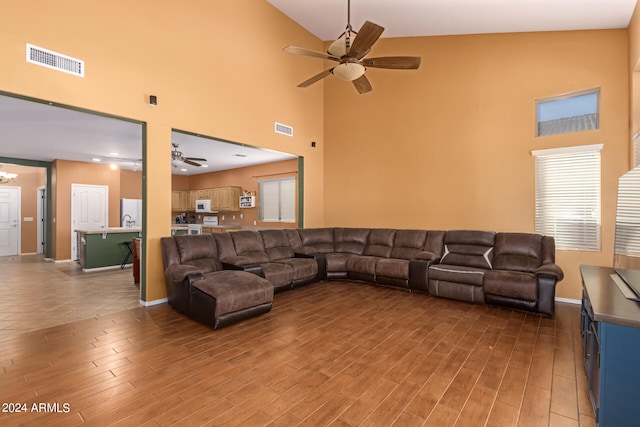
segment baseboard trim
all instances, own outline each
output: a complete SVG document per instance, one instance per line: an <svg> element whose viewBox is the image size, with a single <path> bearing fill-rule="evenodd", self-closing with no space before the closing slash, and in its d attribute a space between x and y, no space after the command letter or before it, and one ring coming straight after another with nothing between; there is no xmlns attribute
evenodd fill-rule
<svg viewBox="0 0 640 427"><path fill-rule="evenodd" d="M556 297L555 300L556 302L560 302L578 305L581 305L581 300L572 299Z"/></svg>
<svg viewBox="0 0 640 427"><path fill-rule="evenodd" d="M55 263L70 263L74 261L70 259L66 259L64 260L54 260Z"/></svg>
<svg viewBox="0 0 640 427"><path fill-rule="evenodd" d="M139 301L140 305L147 307L161 304L169 302L167 298L163 298L161 299L149 301L145 301L141 300Z"/></svg>
<svg viewBox="0 0 640 427"><path fill-rule="evenodd" d="M85 272L95 272L113 270L117 269L121 269L123 268L119 265L112 265L114 266L109 266L92 268L86 269L88 268L83 268L82 271ZM126 268L130 268L134 265L132 264L127 264L123 267L126 269Z"/></svg>

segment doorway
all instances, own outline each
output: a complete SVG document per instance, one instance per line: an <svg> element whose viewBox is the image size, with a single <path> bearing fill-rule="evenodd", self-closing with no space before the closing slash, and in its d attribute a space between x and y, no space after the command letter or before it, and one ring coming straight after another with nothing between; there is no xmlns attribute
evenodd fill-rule
<svg viewBox="0 0 640 427"><path fill-rule="evenodd" d="M0 187L0 256L11 256L18 255L20 251L20 200L21 196L20 191L20 187Z"/></svg>
<svg viewBox="0 0 640 427"><path fill-rule="evenodd" d="M109 187L100 185L72 184L71 187L72 194L71 205L71 260L78 260L78 255L77 234L75 230L94 230L107 228L108 222L108 207Z"/></svg>

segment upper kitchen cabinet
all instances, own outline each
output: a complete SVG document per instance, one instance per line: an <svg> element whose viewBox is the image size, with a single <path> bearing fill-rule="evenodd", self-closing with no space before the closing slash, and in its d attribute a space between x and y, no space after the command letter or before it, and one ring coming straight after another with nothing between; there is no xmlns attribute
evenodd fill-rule
<svg viewBox="0 0 640 427"><path fill-rule="evenodd" d="M172 193L172 211L185 211L193 208L194 204L191 204L190 197L190 191L177 191L173 190Z"/></svg>
<svg viewBox="0 0 640 427"><path fill-rule="evenodd" d="M243 190L239 187L224 187L219 189L219 194L220 204L219 211L239 211L239 200Z"/></svg>

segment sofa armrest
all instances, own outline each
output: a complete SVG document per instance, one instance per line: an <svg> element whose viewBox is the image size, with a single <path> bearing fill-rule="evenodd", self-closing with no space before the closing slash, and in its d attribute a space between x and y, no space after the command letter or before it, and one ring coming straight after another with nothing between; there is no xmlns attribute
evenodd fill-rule
<svg viewBox="0 0 640 427"><path fill-rule="evenodd" d="M185 281L190 284L204 277L201 271L197 267L189 265L175 265L175 264L168 267L165 271L165 275L171 282L176 283L181 283Z"/></svg>
<svg viewBox="0 0 640 427"><path fill-rule="evenodd" d="M298 254L303 255L310 255L312 256L317 254L318 250L315 248L311 246L301 246L303 247L299 247L295 248L296 257Z"/></svg>
<svg viewBox="0 0 640 427"><path fill-rule="evenodd" d="M408 285L410 289L423 291L424 292L428 292L428 278L429 266L439 261L439 257L435 260L431 260L413 259L409 261L409 270Z"/></svg>
<svg viewBox="0 0 640 427"><path fill-rule="evenodd" d="M262 267L258 264L246 264L242 265L234 264L226 262L222 262L223 269L228 270L235 270L248 272L263 277Z"/></svg>
<svg viewBox="0 0 640 427"><path fill-rule="evenodd" d="M548 263L549 264L544 264L538 268L535 272L536 276L549 276L553 277L557 281L561 281L564 276L562 269L556 264Z"/></svg>

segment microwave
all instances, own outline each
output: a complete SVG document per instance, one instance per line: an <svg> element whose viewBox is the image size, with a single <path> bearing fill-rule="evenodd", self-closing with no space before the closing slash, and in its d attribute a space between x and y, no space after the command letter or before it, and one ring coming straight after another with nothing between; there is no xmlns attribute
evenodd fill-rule
<svg viewBox="0 0 640 427"><path fill-rule="evenodd" d="M195 209L196 212L208 213L211 212L211 204L210 206L211 201L208 199L204 199L202 200L196 200L196 204Z"/></svg>

